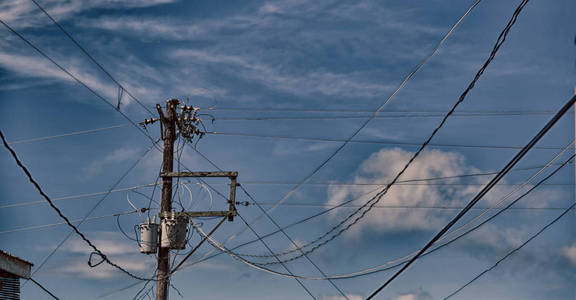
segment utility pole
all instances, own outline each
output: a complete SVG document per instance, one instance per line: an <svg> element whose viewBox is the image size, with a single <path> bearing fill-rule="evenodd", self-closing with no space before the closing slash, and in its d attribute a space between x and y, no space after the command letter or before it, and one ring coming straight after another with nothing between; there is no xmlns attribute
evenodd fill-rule
<svg viewBox="0 0 576 300"><path fill-rule="evenodd" d="M199 108L186 105L178 106L180 102L176 99L167 100L165 113L159 103L156 107L160 118L147 119L139 124L145 127L160 120L161 128L161 138L163 142L163 158L161 175L162 179L162 188L160 208L160 227L156 222L156 217L151 223L149 218L143 223L139 224L141 241L140 246L140 253L151 254L158 252L157 265L157 281L156 300L168 300L168 294L170 283L170 276L175 273L178 269L216 230L227 218L231 223L237 214L235 201L238 172L228 171L173 172L174 152L174 143L179 136L187 142L192 142L194 138L200 139L205 133L198 128L199 124L203 126L202 121L197 115ZM173 177L217 177L230 178L230 195L228 201L228 210L212 211L184 211L178 212L172 211L172 195ZM203 218L205 217L222 217L222 219L174 269L170 271L170 249L184 249L187 242L188 224L191 218Z"/></svg>
<svg viewBox="0 0 576 300"><path fill-rule="evenodd" d="M161 124L164 129L162 133L163 145L163 159L162 172L173 172L174 145L176 138L176 127L177 115L176 111L179 101L175 99L167 100L165 116L159 103L156 107L160 117ZM156 300L168 300L168 291L170 279L170 267L169 265L170 247L162 247L161 244L158 251L157 268L157 283ZM172 177L163 177L161 201L161 213L170 213L172 209Z"/></svg>

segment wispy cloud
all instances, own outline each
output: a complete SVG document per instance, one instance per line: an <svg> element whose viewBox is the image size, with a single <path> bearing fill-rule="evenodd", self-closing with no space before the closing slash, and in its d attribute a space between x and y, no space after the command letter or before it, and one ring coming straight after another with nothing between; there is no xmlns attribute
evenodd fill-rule
<svg viewBox="0 0 576 300"><path fill-rule="evenodd" d="M95 9L116 9L141 8L155 6L174 2L174 0L115 0L93 1L86 0L78 1L55 0L41 1L42 6L57 20L67 19L79 13ZM51 21L30 1L24 0L7 0L0 3L0 19L20 28L27 27L34 27L43 26Z"/></svg>
<svg viewBox="0 0 576 300"><path fill-rule="evenodd" d="M204 51L181 49L170 52L170 58L177 60L191 59L197 64L216 65L220 71L227 71L241 79L264 85L268 88L299 96L311 96L315 94L330 96L353 97L375 97L391 90L392 86L370 83L366 80L371 74L362 72L344 73L336 73L328 71L312 71L303 73L287 71L262 62L254 57L222 54Z"/></svg>

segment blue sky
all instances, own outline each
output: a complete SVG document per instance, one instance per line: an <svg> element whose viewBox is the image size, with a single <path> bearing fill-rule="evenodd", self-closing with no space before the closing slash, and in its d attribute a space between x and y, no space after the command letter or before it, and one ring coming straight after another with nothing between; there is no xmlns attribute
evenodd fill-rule
<svg viewBox="0 0 576 300"><path fill-rule="evenodd" d="M205 125L213 132L334 139L346 139L361 125L366 116L384 102L416 64L427 55L450 28L475 1L183 1L159 0L75 1L45 0L39 1L109 72L150 109L170 98L185 100L217 118ZM574 0L530 1L492 64L458 111L531 111L539 114L512 116L453 116L442 129L431 146L404 175L403 180L497 171L518 151L510 148L453 147L457 145L523 146L574 93L576 62ZM434 56L377 117L355 139L390 143L350 143L312 178L312 182L372 184L389 181L413 152L428 136L441 119L437 117L389 117L404 111L445 112L453 105L485 59L519 1L482 1ZM10 142L129 123L122 116L63 73L4 28L0 48L0 127ZM14 148L52 199L107 191L150 146L150 141L132 126L35 142L13 144ZM419 261L380 295L379 299L409 300L442 299L528 238L561 212L551 209L508 211L472 234ZM208 134L196 146L222 169L239 171L239 180L257 200L270 208L341 144L335 142ZM458 295L463 299L575 299L576 263L575 216L572 212L511 258ZM340 237L309 255L329 276L350 273L377 266L411 253L430 239L457 211L451 210L377 208ZM42 200L4 149L1 153L0 247L38 265L70 231L65 225L11 232L16 229L62 222L46 203L7 206ZM294 280L255 270L225 255L186 268L173 277L173 285L188 299L305 299L309 297ZM118 91L113 81L96 67L29 0L1 0L0 17L115 105ZM92 299L132 284L134 280L104 265L91 269L86 265L90 249L74 235L34 277L62 299ZM463 206L489 177L444 180L448 185L403 185L394 187L380 204L422 206ZM284 226L366 192L375 186L314 184L302 187L270 215ZM114 217L104 217L82 223L80 229L117 263L144 277L154 272L154 258L138 253L138 245L120 234ZM518 207L566 207L574 202L574 168L570 165L519 203ZM574 139L573 110L538 144L517 167L543 166ZM353 210L342 208L286 230L295 241L304 245L332 227ZM153 149L116 188L122 189L155 182L162 155ZM142 195L127 190L111 193L90 216L105 216L132 210L127 197L139 208L149 203ZM391 275L392 270L350 279L333 281L352 299L363 299ZM478 206L491 206L538 170L513 171ZM80 219L101 199L101 195L55 201L70 219ZM341 299L337 291L326 281L303 281L317 299ZM135 122L151 117L129 97L123 97L120 110ZM182 163L195 171L215 169L188 147L182 154ZM319 272L303 259L286 264L295 274L318 278ZM208 209L210 195L198 185L191 184L195 208ZM220 242L244 227L239 219L218 229L215 238ZM120 217L121 226L132 236L132 226L145 220L145 215L131 214ZM293 247L282 235L265 239L274 251L281 252ZM31 283L23 286L23 299L44 299L48 297ZM103 299L126 299L135 295L141 285L112 294ZM239 207L240 213L249 221L260 216L257 206ZM267 254L263 244L256 243L238 250L243 253ZM264 219L252 226L261 235L276 229ZM255 238L247 231L225 245L232 247ZM191 258L195 260L214 250L206 244ZM248 120L257 117L304 117L312 119ZM209 181L222 192L227 188L223 181ZM336 110L340 112L291 112L286 110ZM147 129L154 138L160 134L157 124ZM463 224L482 212L476 209L459 224ZM145 187L135 190L149 195L153 189ZM224 203L214 195L214 208ZM185 204L190 200L186 193L180 194ZM198 234L193 234L191 244L199 242ZM204 221L205 230L216 222ZM250 201L240 192L239 201ZM181 297L172 289L171 299ZM533 184L552 170L546 170Z"/></svg>

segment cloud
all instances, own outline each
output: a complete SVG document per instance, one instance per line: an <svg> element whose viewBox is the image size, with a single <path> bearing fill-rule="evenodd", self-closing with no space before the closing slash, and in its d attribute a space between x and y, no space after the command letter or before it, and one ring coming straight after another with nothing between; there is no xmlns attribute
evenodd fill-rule
<svg viewBox="0 0 576 300"><path fill-rule="evenodd" d="M461 205L475 193L478 188L462 185L429 185L422 184L407 186L398 185L391 188L387 194L381 200L379 204L386 205L415 206L456 206ZM372 209L361 222L351 229L358 231L369 229L382 232L395 231L428 230L439 227L446 222L446 214L441 211L424 209ZM400 179L403 180L450 176L478 172L476 168L468 165L462 155L454 152L445 152L437 150L430 150L422 153ZM390 182L413 154L398 148L393 149L384 149L373 154L361 164L357 171L353 182L357 184L369 184ZM332 206L367 193L376 187L371 185L367 186L332 186L328 188L329 199L327 205ZM462 178L453 178L440 181L445 184L466 182ZM336 218L341 215L336 212L330 216Z"/></svg>
<svg viewBox="0 0 576 300"><path fill-rule="evenodd" d="M427 292L420 288L418 290L402 294L399 295L390 299L391 300L430 300L432 299L431 295Z"/></svg>
<svg viewBox="0 0 576 300"><path fill-rule="evenodd" d="M135 242L129 241L116 232L96 232L90 234L89 239L104 253L115 263L130 272L140 274L151 273L155 264L154 256L148 256L140 254L138 246ZM91 268L87 263L90 254L93 250L86 242L78 238L76 238L68 242L68 246L62 249L70 254L65 263L50 271L55 273L70 276L92 279L108 279L125 276L122 272L106 263L101 264L95 268ZM99 258L94 255L92 263L99 263Z"/></svg>
<svg viewBox="0 0 576 300"><path fill-rule="evenodd" d="M95 9L116 9L141 8L161 5L173 2L175 0L114 0L94 1L84 0L80 1L54 0L50 0L41 2L43 8L50 13L53 18L59 21L69 18L79 13ZM23 0L5 0L0 3L0 18L12 25L20 28L29 27L39 27L51 22L31 1Z"/></svg>
<svg viewBox="0 0 576 300"><path fill-rule="evenodd" d="M489 223L475 230L471 237L460 243L460 247L467 253L475 257L492 261L495 257L499 257L522 244L527 239L528 233L526 230L514 228L505 228ZM528 253L525 251L516 255L516 261L522 258L521 256Z"/></svg>
<svg viewBox="0 0 576 300"><path fill-rule="evenodd" d="M342 296L323 295L319 298L322 300L343 300L346 299ZM355 294L346 294L346 297L350 300L363 300L364 298L363 296Z"/></svg>
<svg viewBox="0 0 576 300"><path fill-rule="evenodd" d="M93 161L89 166L84 169L86 176L90 177L95 176L101 173L105 167L116 163L128 161L133 161L140 156L141 149L140 151L135 148L128 148L124 147L113 151L113 152L98 160Z"/></svg>
<svg viewBox="0 0 576 300"><path fill-rule="evenodd" d="M363 72L339 73L324 71L295 72L286 70L281 66L275 67L251 56L221 54L213 52L185 49L173 50L168 56L172 59L181 61L184 59L188 60L192 59L195 64L202 64L208 66L218 66L218 70L249 81L266 86L267 88L298 96L310 96L315 95L349 97L375 97L391 90L391 86L380 84L370 83L368 79L371 74Z"/></svg>
<svg viewBox="0 0 576 300"><path fill-rule="evenodd" d="M568 246L561 249L561 253L564 258L566 258L571 265L576 268L576 242L575 242L570 246Z"/></svg>
<svg viewBox="0 0 576 300"><path fill-rule="evenodd" d="M50 80L63 82L75 85L76 81L46 59L36 54L30 55L17 54L10 50L0 49L0 67L7 69L23 77L38 78L44 78ZM81 81L100 94L107 99L114 99L116 96L116 86L104 80L84 64L73 58L68 57L65 61L68 63L64 67ZM54 57L55 61L64 61L58 57Z"/></svg>

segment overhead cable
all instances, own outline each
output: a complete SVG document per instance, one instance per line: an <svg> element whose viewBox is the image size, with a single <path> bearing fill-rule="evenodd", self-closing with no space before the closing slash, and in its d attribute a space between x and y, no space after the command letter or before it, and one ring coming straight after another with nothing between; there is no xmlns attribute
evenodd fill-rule
<svg viewBox="0 0 576 300"><path fill-rule="evenodd" d="M304 108L282 107L275 108L273 107L215 107L206 109L213 111L231 111L254 112L281 112L314 113L320 112L331 113L373 113L373 110L348 108L350 107L340 109L334 108ZM514 114L537 115L539 114L550 115L554 114L554 111L546 110L496 110L460 110L456 113L479 114ZM387 113L391 114L398 113L409 113L413 114L424 113L446 113L442 110L424 109L419 110L409 109L390 109L381 113Z"/></svg>
<svg viewBox="0 0 576 300"><path fill-rule="evenodd" d="M49 295L54 299L58 300L61 299L56 296L50 291L37 281L34 278L30 277L31 278L27 278L39 287L45 292Z"/></svg>
<svg viewBox="0 0 576 300"><path fill-rule="evenodd" d="M557 222L576 206L576 203L574 203L558 216L542 228L519 246L513 249L501 258L494 264L477 275L467 283L460 287L450 294L444 298L445 300L450 298L454 296L473 283L487 273L495 269L498 265L521 249L541 234L546 230Z"/></svg>
<svg viewBox="0 0 576 300"><path fill-rule="evenodd" d="M28 139L13 141L9 142L10 145L27 143L34 142L42 141L52 139L71 136L84 134L91 133L108 130L113 129L121 128L129 126L131 126L131 124L122 124L120 125L109 126L105 127L92 129L80 131L76 131L74 132L42 137Z"/></svg>
<svg viewBox="0 0 576 300"><path fill-rule="evenodd" d="M312 251L323 245L327 245L327 241L331 241L356 224L369 212L399 179L411 165L413 162L430 143L449 118L466 98L468 94L474 87L476 83L493 60L496 54L505 41L509 32L516 20L517 16L526 3L523 1L499 36L489 56L456 102L444 117L440 123L426 140L411 157L401 170L397 174L390 183L380 191L377 195L353 212L341 222L335 226L322 236L329 234L349 220L353 220L333 235L326 241L312 248ZM333 157L348 143L346 141L326 160L310 174L298 185L285 195L276 205L271 207L268 212L276 208L313 176L317 172ZM255 219L252 223L258 221L262 215ZM381 109L382 107L375 112L375 116ZM362 125L365 126L370 120L370 119ZM349 139L351 140L356 134ZM354 219L351 219L358 214ZM532 148L534 144L529 147Z"/></svg>
<svg viewBox="0 0 576 300"><path fill-rule="evenodd" d="M368 117L364 115L332 115L328 116L277 116L235 117L214 117L218 121L282 121L297 120L301 121L312 120L333 120L356 119L364 119ZM493 117L500 116L504 117L517 116L544 116L551 115L548 113L534 113L530 114L526 113L466 113L456 112L453 117ZM434 114L398 114L378 115L375 119L393 119L432 118L439 118L445 116L441 113L436 113Z"/></svg>
<svg viewBox="0 0 576 300"><path fill-rule="evenodd" d="M529 184L534 179L542 173L574 145L574 141L572 141L560 152L555 155L553 159L549 161L546 165L532 175L520 185L513 190L509 192L497 202L487 209L467 222L451 232L445 235L441 240L462 230L494 209L498 207L509 198ZM339 227L345 224L345 222L350 218L345 218L345 219L332 228L331 230L318 237L310 242L302 244L297 247L298 249L287 250L280 253L275 253L276 256L284 256L295 252L304 248L310 247L315 244L315 246L302 252L302 254L296 256L280 260L283 262L288 262L293 261L301 257L304 253L308 254L313 252L334 239L355 223L351 223L334 234L329 238L319 243L317 243L330 234ZM255 257L268 257L268 255L261 255L237 254L240 255ZM275 264L278 262L269 262L265 263L258 263L261 265L268 265ZM376 196L371 199L374 199Z"/></svg>
<svg viewBox="0 0 576 300"><path fill-rule="evenodd" d="M400 146L417 146L421 147L423 143L400 141L367 140L362 140L358 139L352 140L333 138L309 137L296 136L274 135L262 134L244 133L230 132L210 131L205 134L231 136L253 137L260 138L286 139L295 140L329 142L343 142L350 143L373 144L391 145ZM440 143L428 143L427 146L434 147L465 148L496 149L506 149L517 150L522 148L522 146L502 145L490 145L468 144ZM558 146L538 146L534 149L553 150L562 149ZM308 181L301 183L301 185L305 184Z"/></svg>
<svg viewBox="0 0 576 300"><path fill-rule="evenodd" d="M151 115L155 114L148 108L119 82L103 67L101 63L100 63L69 33L35 0L31 0L53 23L53 24L57 26L61 32L67 36L87 57L117 85L119 89L119 93L117 105L115 110L120 110L120 104L122 97L123 92L125 92L135 101Z"/></svg>
<svg viewBox="0 0 576 300"><path fill-rule="evenodd" d="M413 263L417 260L420 255L424 252L466 213L470 209L467 207L473 207L482 195L492 188L494 182L495 183L502 178L512 166L516 164L545 133L566 113L576 100L576 95L573 98L569 100L559 112L546 125L533 139L526 147L526 148L519 152L507 165L502 171L502 176L497 175L478 195L480 197L475 197L467 206L464 210L463 210L450 222L429 242L424 246L422 250L397 272L367 298L371 299L387 286ZM516 10L512 19L507 28L510 28L514 23L519 14L528 2L528 0L523 0Z"/></svg>
<svg viewBox="0 0 576 300"><path fill-rule="evenodd" d="M17 165L19 166L26 175L30 181L42 196L56 212L78 236L84 240L104 261L113 267L121 271L131 277L141 280L148 280L148 279L133 274L122 267L113 262L98 248L72 223L52 201L48 195L44 192L36 180L32 176L28 170L23 164L18 157L14 150L9 146L7 141L2 131L0 129L0 138L1 138L5 148L9 151Z"/></svg>
<svg viewBox="0 0 576 300"><path fill-rule="evenodd" d="M109 193L113 193L127 191L133 191L138 194L137 189L156 186L160 184L159 182L154 183L139 185L107 191L81 194L52 198L53 201L57 201L73 199L85 198ZM462 178L488 176L497 174L499 172L477 172L479 173L459 174L460 175L445 176L400 180L396 183L424 182L429 181L433 181ZM250 180L246 181L242 181L242 185L272 185L295 184L295 182L281 181L263 181ZM10 204L0 205L0 209L7 208L25 206L45 203L45 201L30 201L28 202L12 203ZM308 182L307 185L331 185L335 186L340 185L371 185L373 184L362 184L342 182ZM543 168L543 165L518 168L516 168L510 171L523 171ZM275 203L270 203L260 202L261 205L275 205ZM385 183L375 183L374 185L385 185ZM292 204L282 203L283 206L290 205ZM181 181L185 184L191 181ZM569 184L560 184L564 186Z"/></svg>
<svg viewBox="0 0 576 300"><path fill-rule="evenodd" d="M56 223L47 224L41 225L29 226L12 229L0 231L0 234L12 233L17 232L33 230L42 229L67 224L67 222L58 222ZM70 220L71 223L79 223L83 221L91 221L110 217L114 217L122 215L132 214L140 212L140 210L132 210L132 211L110 214L94 217L85 218Z"/></svg>
<svg viewBox="0 0 576 300"><path fill-rule="evenodd" d="M528 190L493 215L471 228L450 240L439 245L423 254L422 257L426 256L443 248L468 235L510 209L514 205L548 180L565 166L573 160L574 154L552 172L535 184ZM309 280L345 279L355 278L367 275L378 273L396 268L406 263L409 258L414 256L417 252L414 252L403 257L389 261L378 266L369 268L363 270L341 275L333 275L326 277L309 277L297 275L298 278ZM224 253L230 255L234 258L252 267L275 275L287 277L292 277L292 275L275 271L244 259L239 256L233 250L258 241L258 240L249 241L229 249L226 248L216 241L212 240L213 245L218 248L221 252L201 259L188 265L189 266L199 263ZM275 233L275 232L261 236L265 238ZM283 227L285 229L294 225L294 223ZM567 209L575 209L570 207Z"/></svg>
<svg viewBox="0 0 576 300"><path fill-rule="evenodd" d="M364 121L342 144L317 166L297 185L282 197L277 203L280 204L287 200L290 196L300 189L301 186L307 182L327 164L331 160L351 141L388 105L395 96L407 83L426 63L437 51L454 31L477 5L481 2L481 0L477 0L451 28L444 36L431 52L407 75L401 83L389 97L373 112L371 116ZM253 224L262 218L265 214L262 214L250 223ZM268 212L273 210L278 206L274 206L266 210ZM449 115L454 112L452 111Z"/></svg>

